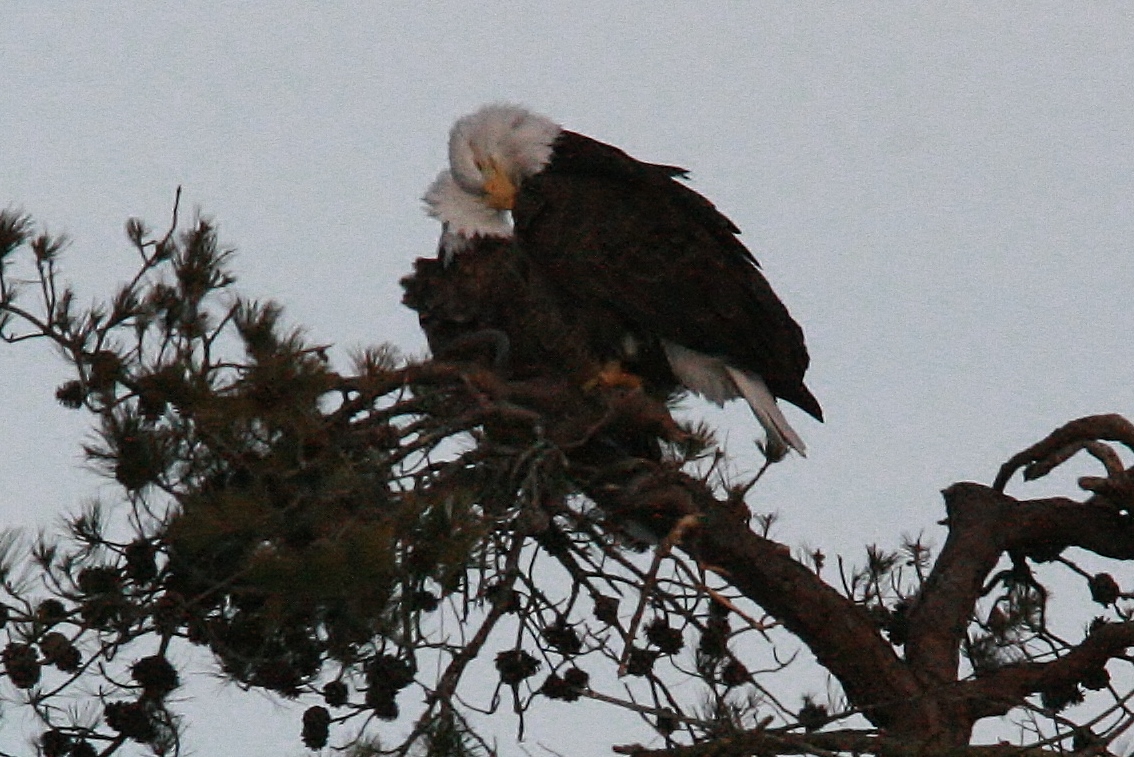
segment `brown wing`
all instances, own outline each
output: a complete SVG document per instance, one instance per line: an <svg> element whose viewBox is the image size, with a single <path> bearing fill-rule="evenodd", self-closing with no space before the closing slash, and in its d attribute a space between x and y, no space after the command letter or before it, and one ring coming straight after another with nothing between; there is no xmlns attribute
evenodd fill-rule
<svg viewBox="0 0 1134 757"><path fill-rule="evenodd" d="M523 183L513 212L517 237L524 251L546 269L549 278L586 307L608 308L619 314L634 329L725 360L728 364L760 374L773 393L821 419L821 407L802 382L809 362L802 331L763 277L753 256L736 238L737 228L704 197L674 179L682 169L639 162L615 148L570 132L562 132L547 168Z"/></svg>

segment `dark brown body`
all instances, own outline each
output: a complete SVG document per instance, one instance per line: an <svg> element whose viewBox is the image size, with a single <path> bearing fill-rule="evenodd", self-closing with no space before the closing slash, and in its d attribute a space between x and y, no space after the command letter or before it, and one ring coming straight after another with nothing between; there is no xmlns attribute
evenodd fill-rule
<svg viewBox="0 0 1134 757"><path fill-rule="evenodd" d="M609 317L586 321L591 328L617 321L614 331L639 335L650 345L667 340L761 376L771 392L821 420L823 411L803 382L809 359L801 330L760 272L756 260L736 236L738 229L706 199L673 177L685 174L680 168L639 162L616 148L565 130L554 144L551 162L540 172L522 181L513 214L518 245L561 291L561 298L584 311L609 313ZM586 337L594 354L616 357L621 348L609 331L591 330Z"/></svg>

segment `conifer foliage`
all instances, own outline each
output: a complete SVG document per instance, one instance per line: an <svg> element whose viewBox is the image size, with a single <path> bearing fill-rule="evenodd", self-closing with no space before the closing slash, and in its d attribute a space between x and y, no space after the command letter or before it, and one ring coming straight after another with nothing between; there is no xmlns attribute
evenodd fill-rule
<svg viewBox="0 0 1134 757"><path fill-rule="evenodd" d="M346 745L356 754L479 755L495 753L483 713L509 712L520 735L533 706L550 713L585 700L636 714L654 735L647 747L609 738L624 755L674 755L991 752L1002 747L968 747L976 722L1008 715L1023 724L1018 742L1037 751L1102 751L1134 722L1127 648L1134 646L1130 599L1118 567L1134 557L1134 479L1115 447L1134 448L1134 427L1116 415L1076 420L1007 462L991 487L963 482L945 490L948 536L936 556L921 540L907 539L898 551L869 548L862 567L832 570L818 550L798 559L770 537L771 517L751 519L743 497L756 481L722 484L723 457L708 429L674 422L666 400L631 386L590 386L568 370L512 370L508 344L547 344L553 314L507 316L498 293L462 289L461 303L437 302L446 268L422 261L405 287L426 328L474 349L444 359L407 363L386 346L356 354L348 371L334 368L332 351L285 327L279 304L246 300L235 291L231 256L206 218L179 231L176 210L169 231L158 236L136 219L125 230L139 261L135 275L105 302L85 309L59 272L65 241L39 232L27 216L0 213L0 336L7 342L48 341L73 371L55 390L60 404L91 416L96 434L84 454L117 485L119 495L71 517L68 532L32 543L11 534L3 543L1 684L39 717L38 751L48 757L180 752L185 724L176 707L184 682L178 659L190 647L207 650L230 681L301 702L294 739L312 750ZM1003 492L1015 472L1039 478L1080 450L1100 461L1104 475L1082 480L1087 499L1016 500ZM1077 579L1099 614L1057 627L1045 582L1054 568ZM789 698L779 693L796 674L802 647L834 678L830 694ZM469 680L497 682L484 701L469 698Z"/></svg>

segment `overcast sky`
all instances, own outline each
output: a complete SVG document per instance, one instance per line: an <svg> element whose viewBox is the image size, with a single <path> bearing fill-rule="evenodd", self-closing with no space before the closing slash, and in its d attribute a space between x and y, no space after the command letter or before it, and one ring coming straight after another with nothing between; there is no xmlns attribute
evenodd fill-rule
<svg viewBox="0 0 1134 757"><path fill-rule="evenodd" d="M694 186L732 218L806 334L813 364L807 381L826 410L826 425L787 409L811 454L776 466L750 500L756 509L781 511L777 539L854 555L867 541L893 547L904 531L942 542L940 490L955 480L989 481L1004 458L1075 416L1101 412L1134 413L1134 342L1131 329L1134 254L1134 15L1120 3L785 3L541 2L487 5L468 3L5 3L0 31L0 206L15 205L74 240L64 264L83 301L111 292L135 264L121 229L130 215L163 227L179 184L187 204L217 219L245 293L284 302L290 320L343 357L352 347L388 341L413 354L425 346L396 283L416 257L433 254L439 229L421 211L420 195L446 161L445 140L451 121L487 101L520 102L643 159L689 167ZM49 526L99 489L79 457L88 420L55 404L52 391L69 376L46 344L0 348L0 510L7 525ZM271 707L259 698L246 710L224 710L189 734L197 754L299 754L295 720L232 751L222 747L240 729L224 727ZM738 470L751 467L757 426L742 406L719 413L693 403L687 412L725 423ZM554 746L555 728L531 732Z"/></svg>

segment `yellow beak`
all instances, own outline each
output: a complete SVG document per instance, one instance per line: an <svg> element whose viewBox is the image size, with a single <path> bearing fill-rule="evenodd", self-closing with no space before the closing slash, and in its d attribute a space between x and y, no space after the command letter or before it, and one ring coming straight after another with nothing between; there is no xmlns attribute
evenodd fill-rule
<svg viewBox="0 0 1134 757"><path fill-rule="evenodd" d="M484 171L488 175L483 186L487 196L487 204L492 208L498 210L513 210L517 189L507 173L499 170L494 161L488 164Z"/></svg>

